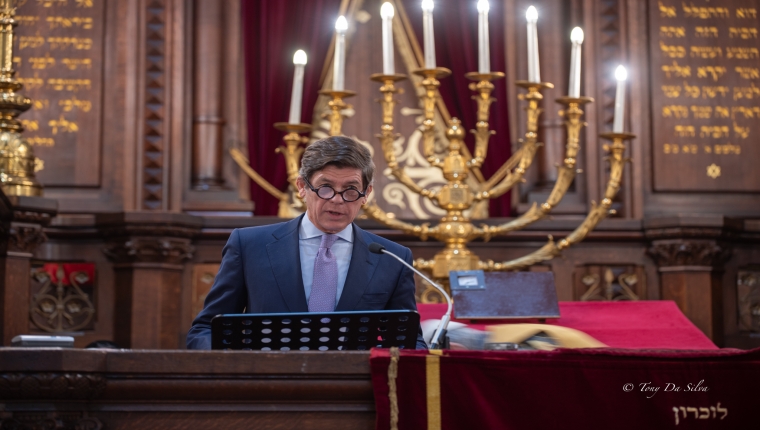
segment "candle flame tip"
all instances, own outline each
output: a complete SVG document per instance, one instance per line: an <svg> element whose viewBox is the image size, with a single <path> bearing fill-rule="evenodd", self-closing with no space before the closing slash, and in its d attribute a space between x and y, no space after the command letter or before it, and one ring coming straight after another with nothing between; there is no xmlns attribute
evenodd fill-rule
<svg viewBox="0 0 760 430"><path fill-rule="evenodd" d="M627 80L627 72L626 68L622 65L620 65L616 68L615 73L615 78L619 81L623 81Z"/></svg>
<svg viewBox="0 0 760 430"><path fill-rule="evenodd" d="M577 43L582 43L584 39L584 33L581 27L576 27L572 30L571 35L571 41Z"/></svg>
<svg viewBox="0 0 760 430"><path fill-rule="evenodd" d="M428 12L432 12L434 8L434 4L433 0L422 0L421 6L423 10L424 11Z"/></svg>
<svg viewBox="0 0 760 430"><path fill-rule="evenodd" d="M345 17L346 16L340 15L336 21L335 27L336 31L340 32L344 32L348 29L348 25L347 21Z"/></svg>
<svg viewBox="0 0 760 430"><path fill-rule="evenodd" d="M307 63L307 56L305 52L305 51L298 49L295 53L293 59L293 63L296 65L306 65Z"/></svg>
<svg viewBox="0 0 760 430"><path fill-rule="evenodd" d="M477 8L479 12L488 12L490 8L490 6L488 0L478 0L477 4Z"/></svg>
<svg viewBox="0 0 760 430"><path fill-rule="evenodd" d="M530 6L529 6L526 12L526 17L527 21L535 23L538 19L538 13L536 8L532 5Z"/></svg>
<svg viewBox="0 0 760 430"><path fill-rule="evenodd" d="M393 6L390 2L384 2L381 7L381 17L385 19L386 18L393 18L395 13Z"/></svg>

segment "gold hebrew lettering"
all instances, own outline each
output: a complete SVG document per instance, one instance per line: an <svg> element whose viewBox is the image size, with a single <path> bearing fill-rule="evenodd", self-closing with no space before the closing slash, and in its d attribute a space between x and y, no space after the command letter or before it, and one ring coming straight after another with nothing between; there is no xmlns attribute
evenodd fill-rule
<svg viewBox="0 0 760 430"><path fill-rule="evenodd" d="M667 45L660 41L660 47L663 52L663 54L671 58L682 58L686 56L686 51L683 46L675 45Z"/></svg>
<svg viewBox="0 0 760 430"><path fill-rule="evenodd" d="M61 115L58 120L53 120L49 121L48 125L52 128L52 134L56 135L58 131L71 133L79 131L77 124L74 122L68 121Z"/></svg>
<svg viewBox="0 0 760 430"><path fill-rule="evenodd" d="M729 89L727 86L701 86L702 94L702 98L716 98L719 93L723 98L728 93Z"/></svg>
<svg viewBox="0 0 760 430"><path fill-rule="evenodd" d="M682 7L686 18L697 18L701 19L720 18L727 18L730 16L728 8L718 7L695 7L691 2L689 7L684 3L682 3Z"/></svg>
<svg viewBox="0 0 760 430"><path fill-rule="evenodd" d="M15 17L15 19L19 24L19 25L36 27L39 21L40 17L38 16L20 16L20 15Z"/></svg>
<svg viewBox="0 0 760 430"><path fill-rule="evenodd" d="M695 26L695 37L710 37L717 38L719 34L718 28L713 26Z"/></svg>
<svg viewBox="0 0 760 430"><path fill-rule="evenodd" d="M736 11L736 17L739 18L749 18L753 19L757 18L756 8L737 8Z"/></svg>
<svg viewBox="0 0 760 430"><path fill-rule="evenodd" d="M685 37L685 27L665 26L660 26L660 37L677 38L681 38Z"/></svg>
<svg viewBox="0 0 760 430"><path fill-rule="evenodd" d="M694 86L688 85L688 83L684 81L684 90L686 94L687 97L698 98L700 95L700 90L699 86Z"/></svg>
<svg viewBox="0 0 760 430"><path fill-rule="evenodd" d="M36 99L32 101L32 109L35 110L41 110L45 109L49 107L49 100L47 99Z"/></svg>
<svg viewBox="0 0 760 430"><path fill-rule="evenodd" d="M758 48L732 47L726 47L726 58L731 59L731 58L742 59L755 59L760 58L760 51L758 51Z"/></svg>
<svg viewBox="0 0 760 430"><path fill-rule="evenodd" d="M70 47L76 50L87 50L91 49L93 43L91 38L63 37L48 37L47 40L51 50L58 49L66 49Z"/></svg>
<svg viewBox="0 0 760 430"><path fill-rule="evenodd" d="M736 122L733 122L734 135L739 138L744 139L748 138L750 133L750 127L743 127L739 126Z"/></svg>
<svg viewBox="0 0 760 430"><path fill-rule="evenodd" d="M729 116L729 111L728 107L722 106L715 106L715 117L718 118L728 118Z"/></svg>
<svg viewBox="0 0 760 430"><path fill-rule="evenodd" d="M692 412L694 413L694 417L695 419L698 418L698 412L697 408L693 407L686 407L688 413Z"/></svg>
<svg viewBox="0 0 760 430"><path fill-rule="evenodd" d="M70 112L76 108L84 112L90 112L92 105L89 100L82 100L72 97L72 98L61 100L59 102L59 106L62 106L62 110L65 112Z"/></svg>
<svg viewBox="0 0 760 430"><path fill-rule="evenodd" d="M31 131L35 131L39 130L39 125L38 120L21 119L21 123L25 130Z"/></svg>
<svg viewBox="0 0 760 430"><path fill-rule="evenodd" d="M734 100L747 99L751 100L760 97L760 87L755 86L754 83L751 82L749 87L733 87L734 92L733 97Z"/></svg>
<svg viewBox="0 0 760 430"><path fill-rule="evenodd" d="M660 68L665 72L667 78L671 78L671 74L676 77L691 77L691 66L679 66L677 62L673 60L672 65L664 65Z"/></svg>
<svg viewBox="0 0 760 430"><path fill-rule="evenodd" d="M40 78L35 74L35 76L30 78L17 78L17 82L18 81L23 84L25 88L30 89L42 88L44 84L44 79Z"/></svg>
<svg viewBox="0 0 760 430"><path fill-rule="evenodd" d="M736 119L736 113L742 114L745 119L750 118L760 117L760 107L753 107L735 106L731 108L731 118Z"/></svg>
<svg viewBox="0 0 760 430"><path fill-rule="evenodd" d="M91 68L92 62L90 58L79 59L67 58L63 58L62 63L71 70L75 70L81 67Z"/></svg>
<svg viewBox="0 0 760 430"><path fill-rule="evenodd" d="M668 85L664 85L661 87L666 98L676 98L680 96L681 88L680 86Z"/></svg>
<svg viewBox="0 0 760 430"><path fill-rule="evenodd" d="M753 39L757 39L757 29L752 27L729 27L729 38L740 38L745 40L755 38Z"/></svg>
<svg viewBox="0 0 760 430"><path fill-rule="evenodd" d="M760 78L760 69L756 67L739 67L735 67L735 71L739 74L741 78L749 80L756 79Z"/></svg>
<svg viewBox="0 0 760 430"><path fill-rule="evenodd" d="M706 118L710 118L712 114L712 107L710 106L691 106L691 110L693 114L694 118L704 119Z"/></svg>
<svg viewBox="0 0 760 430"><path fill-rule="evenodd" d="M688 110L687 106L681 105L666 105L668 106L663 106L662 111L662 117L673 117L681 119L688 118Z"/></svg>
<svg viewBox="0 0 760 430"><path fill-rule="evenodd" d="M47 53L44 57L29 57L28 60L32 65L32 69L38 69L43 70L56 64L56 60Z"/></svg>
<svg viewBox="0 0 760 430"><path fill-rule="evenodd" d="M695 130L694 126L690 126L676 125L674 128L675 132L678 137L694 137L695 135Z"/></svg>
<svg viewBox="0 0 760 430"><path fill-rule="evenodd" d="M709 73L715 81L719 81L718 80L722 75L726 73L727 69L722 66L702 66L697 68L697 77L702 78L707 78Z"/></svg>
<svg viewBox="0 0 760 430"><path fill-rule="evenodd" d="M711 137L716 139L726 137L728 137L729 131L729 126L700 126L700 137L704 138L707 137Z"/></svg>
<svg viewBox="0 0 760 430"><path fill-rule="evenodd" d="M673 144L665 143L663 146L663 152L666 154L678 154L680 151L679 147L677 144Z"/></svg>
<svg viewBox="0 0 760 430"><path fill-rule="evenodd" d="M708 59L722 57L722 47L704 46L690 46L690 57L694 57Z"/></svg>
<svg viewBox="0 0 760 430"><path fill-rule="evenodd" d="M674 406L672 409L674 411L675 415L675 425L679 425L679 420L678 411L679 411L677 407Z"/></svg>
<svg viewBox="0 0 760 430"><path fill-rule="evenodd" d="M669 18L673 18L677 16L676 9L676 7L672 6L666 6L660 1L659 0L658 4L661 16L662 17Z"/></svg>
<svg viewBox="0 0 760 430"><path fill-rule="evenodd" d="M19 36L19 50L22 50L26 48L37 48L41 46L45 43L45 38L38 35L34 36Z"/></svg>
<svg viewBox="0 0 760 430"><path fill-rule="evenodd" d="M93 0L76 0L77 6L77 7L92 8L93 6Z"/></svg>
<svg viewBox="0 0 760 430"><path fill-rule="evenodd" d="M48 8L52 7L53 6L63 6L67 5L68 1L69 0L37 0L38 4L43 7Z"/></svg>
<svg viewBox="0 0 760 430"><path fill-rule="evenodd" d="M76 92L83 88L90 89L91 87L91 79L71 79L49 78L47 82L48 87L50 87L55 91L63 91L63 90Z"/></svg>
<svg viewBox="0 0 760 430"><path fill-rule="evenodd" d="M55 142L54 139L46 137L41 137L36 136L32 137L27 137L26 139L31 145L36 146L43 146L50 147L55 146Z"/></svg>
<svg viewBox="0 0 760 430"><path fill-rule="evenodd" d="M738 145L734 145L729 143L727 144L717 144L713 145L713 153L717 155L741 155L741 147Z"/></svg>

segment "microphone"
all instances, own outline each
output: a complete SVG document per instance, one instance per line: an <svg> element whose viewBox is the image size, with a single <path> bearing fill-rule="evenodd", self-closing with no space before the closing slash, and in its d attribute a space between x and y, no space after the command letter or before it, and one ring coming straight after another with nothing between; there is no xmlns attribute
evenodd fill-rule
<svg viewBox="0 0 760 430"><path fill-rule="evenodd" d="M446 299L448 306L447 312L445 314L442 318L431 340L431 349L439 349L443 341L442 337L445 337L445 333L450 320L450 318L452 311L452 302L450 297L442 287L430 279L420 271L416 269L401 258L388 250L383 246L378 243L374 242L368 246L370 252L378 254L386 254L393 257L429 283L438 290L439 290Z"/></svg>

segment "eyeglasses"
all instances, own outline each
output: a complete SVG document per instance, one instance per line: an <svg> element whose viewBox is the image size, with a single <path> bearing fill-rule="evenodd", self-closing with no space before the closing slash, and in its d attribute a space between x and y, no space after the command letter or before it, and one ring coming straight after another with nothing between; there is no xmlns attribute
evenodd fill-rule
<svg viewBox="0 0 760 430"><path fill-rule="evenodd" d="M361 192L354 188L349 188L342 191L338 192L330 185L322 185L315 189L304 176L303 178L305 182L311 190L316 193L319 198L326 200L330 200L337 194L339 194L345 202L353 202L358 200L361 198L366 196L366 192Z"/></svg>

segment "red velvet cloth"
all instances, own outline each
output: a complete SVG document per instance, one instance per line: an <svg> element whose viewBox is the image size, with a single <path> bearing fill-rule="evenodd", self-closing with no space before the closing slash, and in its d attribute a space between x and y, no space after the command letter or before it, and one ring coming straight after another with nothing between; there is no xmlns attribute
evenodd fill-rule
<svg viewBox="0 0 760 430"><path fill-rule="evenodd" d="M464 77L467 72L478 72L478 20L477 1L437 1L433 10L437 66L452 70L452 76L441 79L440 94L451 116L460 119L467 130L475 129L477 121L477 104L472 98L475 94L468 86L472 82ZM511 155L511 148L509 128L507 98L512 86L507 86L507 79L493 81L495 88L491 95L497 100L491 105L489 125L496 133L490 140L487 157L482 168L485 177L489 178ZM489 17L490 61L492 71L506 72L504 10L504 2L490 1ZM423 43L421 2L417 0L402 0L403 4L421 47ZM489 212L490 217L510 217L510 194L506 193L499 198L490 201ZM468 132L465 141L470 151L474 150L474 136Z"/></svg>
<svg viewBox="0 0 760 430"><path fill-rule="evenodd" d="M758 385L760 381L760 349L749 351L691 351L647 352L607 349L578 350L563 349L550 352L499 352L445 351L440 360L440 416L443 430L466 429L667 429L732 429L757 428ZM427 428L426 351L401 351L396 382L399 410L399 430ZM390 424L390 407L388 381L389 349L374 349L370 358L377 414L376 429L388 429ZM645 387L659 387L659 391L645 391Z"/></svg>
<svg viewBox="0 0 760 430"><path fill-rule="evenodd" d="M638 301L634 302L559 302L561 318L557 319L548 319L546 323L580 330L609 346L615 348L654 349L718 349L713 343L681 313L676 304L671 301ZM417 304L422 321L429 319L440 319L447 309L445 304ZM474 321L453 319L453 321L467 324L472 328L483 330L487 325L514 323L516 320L486 320ZM518 322L536 322L523 320Z"/></svg>
<svg viewBox="0 0 760 430"><path fill-rule="evenodd" d="M288 121L294 69L293 56L296 50L303 49L309 58L305 70L301 122L311 123L313 111L321 86L320 77L333 34L341 0L266 0L243 0L241 6L242 32L244 51L247 108L248 148L251 167L274 185L282 190L287 188L286 167L281 155L275 154L275 149L281 144L284 133L273 128L274 123ZM251 180L251 198L256 204L256 215L277 215L278 201Z"/></svg>

